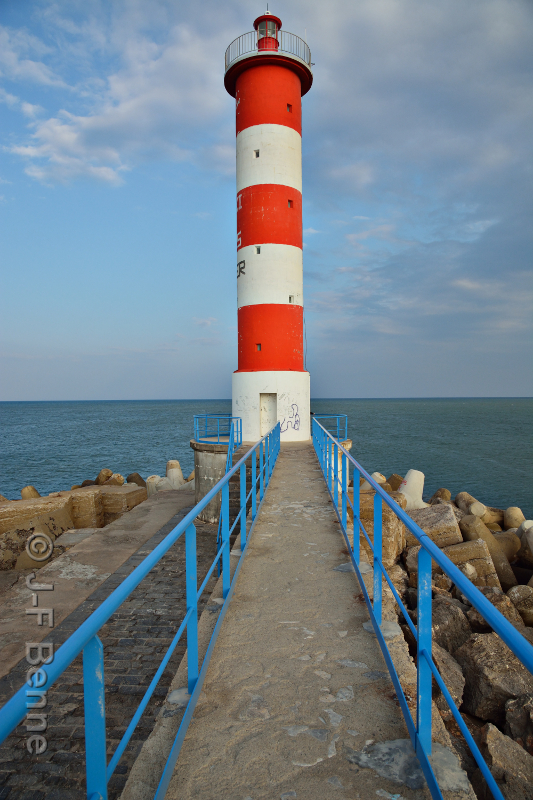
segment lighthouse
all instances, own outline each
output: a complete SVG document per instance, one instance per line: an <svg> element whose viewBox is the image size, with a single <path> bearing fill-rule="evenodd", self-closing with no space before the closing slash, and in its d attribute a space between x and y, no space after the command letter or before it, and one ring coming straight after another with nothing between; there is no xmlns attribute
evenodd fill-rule
<svg viewBox="0 0 533 800"><path fill-rule="evenodd" d="M312 86L311 56L307 44L296 35L282 31L281 19L267 12L254 21L254 30L237 38L226 50L225 88L236 101L237 249L238 365L232 379L232 415L242 419L243 440L256 441L280 421L282 441L299 441L310 439L310 376L306 370L304 342L301 117L301 98Z"/></svg>

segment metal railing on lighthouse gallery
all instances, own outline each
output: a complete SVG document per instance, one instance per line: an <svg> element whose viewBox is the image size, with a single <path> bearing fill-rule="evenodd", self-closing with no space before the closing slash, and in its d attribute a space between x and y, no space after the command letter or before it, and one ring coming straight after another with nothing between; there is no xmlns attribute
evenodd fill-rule
<svg viewBox="0 0 533 800"><path fill-rule="evenodd" d="M279 48L274 52L281 53L285 53L299 59L309 66L312 66L310 48L304 40L294 34L286 31L280 30L278 34ZM237 37L228 47L225 54L225 69L227 70L232 63L245 55L256 52L266 52L258 50L258 36L255 30Z"/></svg>
<svg viewBox="0 0 533 800"><path fill-rule="evenodd" d="M432 750L432 679L436 682L495 800L505 799L439 672L432 657L432 561L436 563L526 668L533 674L533 647L441 550L430 538L342 446L339 442L315 417L312 422L312 435L313 443L340 525L370 616L371 622L389 671L414 749L418 757L432 796L441 800L443 796L430 761ZM382 515L383 503L387 504L420 544L418 555L417 621L416 628L383 563L382 556ZM385 579L399 609L416 642L417 650L416 666L417 679L416 712L413 719L405 694L381 629L383 604L383 583ZM367 533L360 517L360 476L368 481L375 493L373 503L373 540ZM361 569L361 540L363 536L372 554L373 580L372 601L363 579ZM353 500L348 493L350 467L353 469ZM353 514L353 526L349 526L349 506Z"/></svg>
<svg viewBox="0 0 533 800"><path fill-rule="evenodd" d="M38 708L39 694L48 691L79 654L83 653L84 718L86 754L87 800L108 800L108 784L184 632L187 637L188 703L153 800L163 800L202 687L212 652L246 552L250 535L280 451L280 426L279 421L270 432L251 447L211 490L63 644L39 669L45 677L34 675L0 710L0 745L33 708ZM104 648L98 634L100 630L182 535L185 539L186 577L186 613L109 763L107 758L105 700ZM200 587L198 586L195 518L220 492L222 511L221 541L213 561ZM200 664L198 634L198 603L219 562L222 567L222 592L224 601L203 659ZM229 482L237 473L240 477L240 508L230 528L229 497ZM230 567L230 536L240 533L240 556L232 577ZM246 464L251 460L251 489L246 491ZM247 531L247 507L251 501L251 528Z"/></svg>

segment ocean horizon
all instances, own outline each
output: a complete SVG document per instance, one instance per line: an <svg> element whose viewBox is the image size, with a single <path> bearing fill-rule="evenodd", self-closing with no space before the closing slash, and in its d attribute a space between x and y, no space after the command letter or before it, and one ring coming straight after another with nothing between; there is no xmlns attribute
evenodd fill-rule
<svg viewBox="0 0 533 800"><path fill-rule="evenodd" d="M533 397L429 397L425 398L311 398L311 410L317 413L348 414L348 436L353 442L351 453L368 472L396 473L404 475L410 468L421 470L426 476L424 494L426 500L440 487L449 488L453 497L460 491L467 491L486 504L497 507L520 506L527 518L533 518L533 489L531 475L533 460ZM20 490L30 483L43 495L78 484L87 478L93 479L103 466L125 475L135 471L146 477L151 474L164 474L167 460L178 459L186 476L193 470L194 461L189 442L193 435L193 414L231 412L231 399L198 399L184 400L82 400L0 401L0 493L12 500L20 497Z"/></svg>

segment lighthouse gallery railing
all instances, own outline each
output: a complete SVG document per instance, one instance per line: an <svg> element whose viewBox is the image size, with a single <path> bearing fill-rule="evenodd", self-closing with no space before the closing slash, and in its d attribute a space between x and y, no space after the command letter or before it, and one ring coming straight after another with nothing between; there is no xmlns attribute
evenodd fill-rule
<svg viewBox="0 0 533 800"><path fill-rule="evenodd" d="M269 54L276 53L284 53L295 56L305 62L309 67L312 66L310 49L306 42L294 34L282 30L278 32L279 49L276 51L263 51ZM245 34L236 38L228 47L225 54L225 69L227 70L232 63L247 53L258 52L258 38L256 30Z"/></svg>
<svg viewBox="0 0 533 800"><path fill-rule="evenodd" d="M212 651L233 592L247 546L251 530L247 533L246 515L247 503L251 499L251 517L253 526L276 462L280 447L280 422L249 450L234 466L65 642L53 656L53 660L44 662L40 670L46 674L46 682L23 686L0 710L0 745L18 725L39 699L36 695L49 689L72 663L79 654L83 652L83 669L87 790L87 800L108 800L107 786L178 643L185 631L187 635L188 690L190 698L153 800L163 800L203 684ZM182 535L185 539L186 577L186 614L111 759L107 762L105 703L104 649L97 633ZM202 584L198 589L195 518L220 492L222 496L222 534L220 546ZM218 563L222 564L223 603L203 661L199 663L198 624L198 602ZM240 509L230 529L229 496L229 482L235 474L240 474ZM230 535L239 530L241 555L232 577L230 571ZM246 493L246 461L251 459L251 489Z"/></svg>
<svg viewBox="0 0 533 800"><path fill-rule="evenodd" d="M315 417L312 422L313 443L367 607L369 611L373 627L389 671L411 740L419 760L433 798L443 798L429 759L432 752L432 678L436 681L495 799L505 799L434 663L432 656L432 559L438 565L529 671L533 673L533 647L463 574L429 537L320 423ZM382 562L382 503L387 504L421 545L418 555L418 584L417 623L415 627ZM417 643L417 682L416 717L414 721L381 628L382 617L383 577L387 583L399 608ZM360 518L359 477L366 479L375 491L374 508L373 541L369 538ZM371 601L360 570L360 537L362 533L373 555L373 597ZM348 494L348 481L350 464L353 468L353 501ZM348 505L353 511L353 527L348 524Z"/></svg>

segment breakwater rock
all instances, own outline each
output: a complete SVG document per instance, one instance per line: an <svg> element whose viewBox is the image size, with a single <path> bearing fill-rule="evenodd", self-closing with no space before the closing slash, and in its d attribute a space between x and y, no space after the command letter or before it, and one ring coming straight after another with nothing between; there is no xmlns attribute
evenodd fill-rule
<svg viewBox="0 0 533 800"><path fill-rule="evenodd" d="M504 795L509 800L527 782L523 775L533 775L533 677L437 564L433 561L432 574L434 659L443 679L472 735L495 768L493 773ZM396 473L387 478L379 473L374 474L378 483L484 595L487 599L529 643L533 644L533 520L525 520L522 510L513 506L506 509L495 508L463 491L453 497L448 489L440 488L426 503L422 499L424 474L411 470L400 483ZM402 525L383 503L383 562L415 625L417 620L418 554L420 549L417 538ZM369 538L373 542L373 509L375 491L360 479L360 519ZM466 753L466 743L440 690L434 681L434 701L450 733ZM412 659L416 661L416 639L397 605L396 612ZM481 775L476 773L476 765L465 756L464 766L474 781L479 797L487 797ZM360 538L361 551L371 563L371 551L362 532ZM517 761L517 746L521 755Z"/></svg>
<svg viewBox="0 0 533 800"><path fill-rule="evenodd" d="M169 483L149 491L149 477L146 482L138 472L132 473L126 478L108 468L103 468L94 479L87 479L70 489L53 492L42 497L34 486L29 485L21 489L21 500L9 500L0 494L0 570L40 569L63 552L66 547L54 544L62 534L76 530L101 529L142 503L148 495L158 491L194 485L194 471L185 481L179 462L174 460L167 462L167 474L170 478L159 479Z"/></svg>

